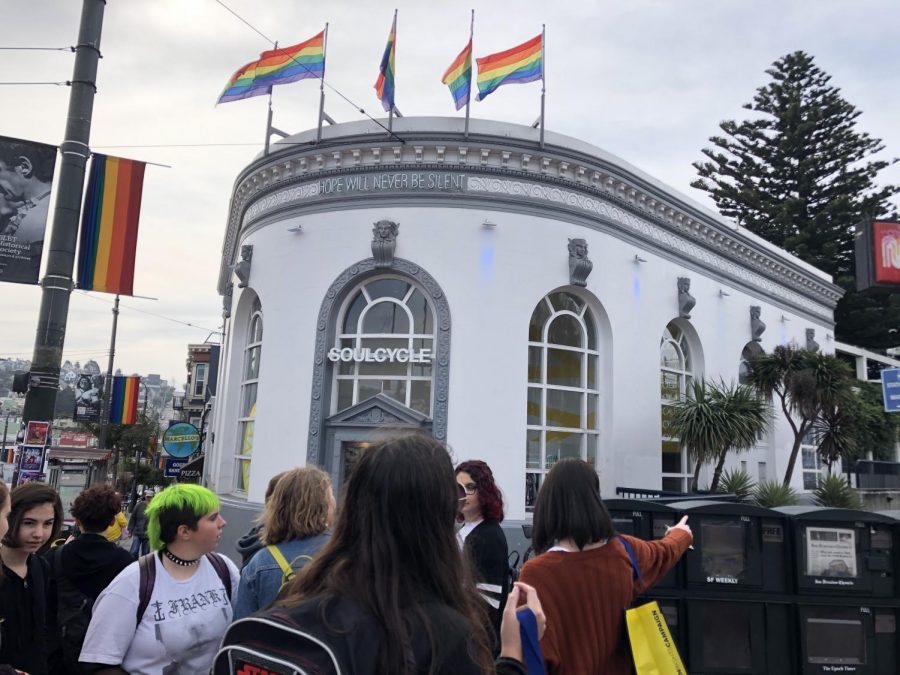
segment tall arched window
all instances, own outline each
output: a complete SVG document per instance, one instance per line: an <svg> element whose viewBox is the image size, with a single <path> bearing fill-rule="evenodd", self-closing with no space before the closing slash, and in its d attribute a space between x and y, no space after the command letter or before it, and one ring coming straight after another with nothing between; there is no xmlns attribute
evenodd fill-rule
<svg viewBox="0 0 900 675"><path fill-rule="evenodd" d="M561 458L572 457L582 458L595 465L597 461L599 428L599 350L596 320L584 300L570 292L560 291L545 296L537 305L532 315L529 327L526 464L526 510L532 510L544 473Z"/></svg>
<svg viewBox="0 0 900 675"><path fill-rule="evenodd" d="M433 357L435 353L435 323L433 309L426 295L416 286L402 278L382 277L368 281L351 294L345 307L336 346L340 350L367 350L379 359L340 361L336 364L333 412L338 412L382 392L410 408L431 417L433 398Z"/></svg>
<svg viewBox="0 0 900 675"><path fill-rule="evenodd" d="M663 333L660 345L660 371L662 424L661 431L661 455L662 489L667 491L684 492L689 491L692 472L690 451L679 449L679 440L671 426L671 422L674 412L673 403L684 397L693 378L693 368L691 352L683 331L674 323L669 323Z"/></svg>
<svg viewBox="0 0 900 675"><path fill-rule="evenodd" d="M236 456L235 491L245 494L248 489L253 447L255 416L257 411L257 399L259 379L259 372L263 332L263 320L260 300L255 298L251 307L246 344L243 355L243 366L241 380L238 447Z"/></svg>

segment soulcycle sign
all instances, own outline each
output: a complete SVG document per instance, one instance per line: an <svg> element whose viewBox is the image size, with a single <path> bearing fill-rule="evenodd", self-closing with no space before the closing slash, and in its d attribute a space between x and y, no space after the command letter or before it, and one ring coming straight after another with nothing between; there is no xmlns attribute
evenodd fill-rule
<svg viewBox="0 0 900 675"><path fill-rule="evenodd" d="M416 350L405 348L340 348L334 347L326 354L331 362L378 362L417 363L431 363L433 358L432 349L424 349Z"/></svg>
<svg viewBox="0 0 900 675"><path fill-rule="evenodd" d="M193 425L188 423L181 422L172 425L165 432L162 440L163 448L170 457L185 458L193 454L198 448L200 444L200 434L197 428Z"/></svg>

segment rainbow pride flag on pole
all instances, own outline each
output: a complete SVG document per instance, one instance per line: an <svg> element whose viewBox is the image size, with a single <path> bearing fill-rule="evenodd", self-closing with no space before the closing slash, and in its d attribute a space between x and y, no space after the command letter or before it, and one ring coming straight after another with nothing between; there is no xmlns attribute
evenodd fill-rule
<svg viewBox="0 0 900 675"><path fill-rule="evenodd" d="M81 220L77 283L80 289L132 296L136 248L145 163L94 153L91 166Z"/></svg>
<svg viewBox="0 0 900 675"><path fill-rule="evenodd" d="M392 113L395 106L395 72L396 36L397 13L395 9L394 18L380 65L379 74L375 86L376 93L386 112Z"/></svg>
<svg viewBox="0 0 900 675"><path fill-rule="evenodd" d="M138 394L141 378L137 376L114 376L111 390L109 406L109 423L114 424L128 425L137 423L137 408Z"/></svg>
<svg viewBox="0 0 900 675"><path fill-rule="evenodd" d="M522 44L513 48L481 58L477 58L478 74L477 83L479 91L476 100L483 100L500 86L507 84L518 84L536 81L543 79L543 33Z"/></svg>
<svg viewBox="0 0 900 675"><path fill-rule="evenodd" d="M444 74L441 82L449 86L457 111L469 103L472 75L472 37Z"/></svg>
<svg viewBox="0 0 900 675"><path fill-rule="evenodd" d="M272 86L313 78L323 79L325 70L325 54L324 50L325 30L308 40L289 47L277 48L261 53L259 59L243 66L232 76L218 100L217 104L270 93Z"/></svg>

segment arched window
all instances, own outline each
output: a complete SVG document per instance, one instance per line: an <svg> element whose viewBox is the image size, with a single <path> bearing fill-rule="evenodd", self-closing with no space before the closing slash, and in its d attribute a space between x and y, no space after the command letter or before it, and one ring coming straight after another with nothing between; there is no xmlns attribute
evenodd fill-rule
<svg viewBox="0 0 900 675"><path fill-rule="evenodd" d="M238 445L236 458L235 485L236 492L246 493L248 489L253 447L255 416L257 411L257 401L259 378L259 372L263 332L263 320L260 300L255 298L251 307L246 343L243 355L243 366L241 380Z"/></svg>
<svg viewBox="0 0 900 675"><path fill-rule="evenodd" d="M662 489L667 491L684 492L689 491L692 472L690 452L679 448L679 440L671 426L671 422L674 411L673 403L684 397L693 378L693 368L691 352L683 331L674 323L669 323L663 333L660 345L660 372L662 425L661 432L661 455Z"/></svg>
<svg viewBox="0 0 900 675"><path fill-rule="evenodd" d="M746 344L742 350L740 358L739 371L739 384L749 384L749 361L765 353L762 347L756 342L751 341Z"/></svg>
<svg viewBox="0 0 900 675"><path fill-rule="evenodd" d="M526 464L526 510L532 510L544 473L561 458L570 457L582 458L595 465L597 461L599 428L599 346L596 320L584 300L570 292L560 291L545 296L537 305L532 315L529 327Z"/></svg>
<svg viewBox="0 0 900 675"><path fill-rule="evenodd" d="M350 295L342 315L336 348L348 356L353 351L352 357L336 362L334 396L331 411L338 412L381 392L410 408L431 417L433 400L433 359L435 352L435 324L433 308L423 291L405 279L393 277L382 277L368 281Z"/></svg>

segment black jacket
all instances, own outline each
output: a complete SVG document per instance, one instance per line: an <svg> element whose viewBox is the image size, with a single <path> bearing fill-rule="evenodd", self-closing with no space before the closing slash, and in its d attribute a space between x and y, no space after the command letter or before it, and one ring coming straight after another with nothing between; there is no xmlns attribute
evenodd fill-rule
<svg viewBox="0 0 900 675"><path fill-rule="evenodd" d="M123 569L134 561L128 551L107 540L102 534L84 533L52 554L60 556L60 565L61 575L85 595L95 599Z"/></svg>
<svg viewBox="0 0 900 675"><path fill-rule="evenodd" d="M314 598L290 609L278 608L259 613L262 618L271 613L287 615L291 621L313 634L322 637L333 650L338 658L355 675L375 675L379 648L384 639L381 628L373 616L349 596L343 595L329 601L323 618L322 609L322 598ZM417 603L420 613L409 610L409 624L413 631L410 637L410 650L420 675L427 675L434 664L434 675L484 675L470 656L471 627L467 619L450 607L435 601ZM496 661L496 675L527 675L524 665L512 659L502 658ZM426 624L431 625L435 646L434 652Z"/></svg>
<svg viewBox="0 0 900 675"><path fill-rule="evenodd" d="M258 550L264 547L260 539L263 525L258 523L239 539L235 545L235 549L241 557L241 567L242 569Z"/></svg>
<svg viewBox="0 0 900 675"><path fill-rule="evenodd" d="M490 606L490 614L496 635L499 636L499 628L506 597L510 591L509 580L508 544L504 533L499 523L484 521L473 529L465 539L464 550L470 556L476 570L478 589L482 597ZM493 603L500 603L496 608Z"/></svg>
<svg viewBox="0 0 900 675"><path fill-rule="evenodd" d="M142 540L149 538L147 534L148 519L145 513L147 506L147 501L140 501L134 508L128 522L128 528L132 536Z"/></svg>
<svg viewBox="0 0 900 675"><path fill-rule="evenodd" d="M49 567L46 561L38 555L30 555L27 561L27 576L24 580L3 564L3 577L0 581L0 663L9 664L32 675L42 675L47 672L48 639L47 622L49 590Z"/></svg>

